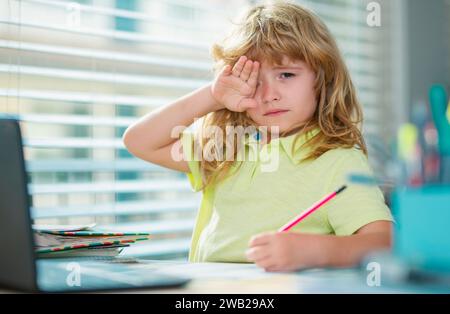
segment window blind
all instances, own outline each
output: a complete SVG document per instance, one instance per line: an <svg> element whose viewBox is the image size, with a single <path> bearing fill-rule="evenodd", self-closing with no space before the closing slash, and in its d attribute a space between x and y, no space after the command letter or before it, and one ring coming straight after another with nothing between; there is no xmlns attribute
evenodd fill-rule
<svg viewBox="0 0 450 314"><path fill-rule="evenodd" d="M164 105L208 82L212 77L209 46L229 29L231 19L243 6L260 2L240 0L193 1L85 0L72 1L40 0L8 0L0 2L0 112L18 115L24 132L25 155L29 178L29 188L32 200L32 215L36 223L78 224L95 222L121 230L148 231L154 235L153 240L125 249L125 254L155 258L186 258L194 222L201 195L191 191L185 175L138 160L128 153L121 142L121 137L126 127L149 111ZM377 33L366 25L367 10L364 4L356 0L297 1L316 12L325 22L336 37L351 72L365 110L367 131L378 133L380 90L379 74L380 54Z"/></svg>

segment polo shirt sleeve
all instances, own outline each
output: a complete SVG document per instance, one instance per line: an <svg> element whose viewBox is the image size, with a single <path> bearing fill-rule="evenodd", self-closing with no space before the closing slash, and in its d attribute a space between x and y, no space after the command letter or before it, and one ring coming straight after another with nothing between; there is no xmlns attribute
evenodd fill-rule
<svg viewBox="0 0 450 314"><path fill-rule="evenodd" d="M332 175L328 189L330 191L336 190L343 185L347 185L346 190L336 196L327 206L328 221L336 235L350 235L354 233L363 226L375 221L393 221L391 213L385 202L383 194L378 186L363 185L353 184L347 181L347 176L351 173L373 176L373 172L366 157L361 150L354 148L340 150L341 152L332 171Z"/></svg>
<svg viewBox="0 0 450 314"><path fill-rule="evenodd" d="M184 160L188 163L188 165L190 172L186 174L188 178L191 185L192 191L196 192L200 191L202 187L202 177L200 169L200 161L195 159L194 153L195 133L186 131L181 134L180 140L182 145L183 152L183 156Z"/></svg>

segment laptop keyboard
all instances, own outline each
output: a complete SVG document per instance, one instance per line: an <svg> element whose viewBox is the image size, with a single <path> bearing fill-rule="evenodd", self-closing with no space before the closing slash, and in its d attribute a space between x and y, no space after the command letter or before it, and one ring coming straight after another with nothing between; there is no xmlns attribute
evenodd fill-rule
<svg viewBox="0 0 450 314"><path fill-rule="evenodd" d="M169 287L180 286L188 282L188 279L160 274L137 267L139 260L134 258L95 259L89 258L78 258L76 259L41 259L37 261L38 271L38 284L41 289L45 291L78 291L89 290L118 289L148 287ZM77 279L80 284L77 284Z"/></svg>

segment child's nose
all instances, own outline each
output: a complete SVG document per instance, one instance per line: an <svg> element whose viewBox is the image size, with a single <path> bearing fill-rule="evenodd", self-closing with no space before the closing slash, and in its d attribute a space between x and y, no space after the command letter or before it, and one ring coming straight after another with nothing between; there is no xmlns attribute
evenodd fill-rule
<svg viewBox="0 0 450 314"><path fill-rule="evenodd" d="M280 100L280 94L276 87L272 84L265 83L261 81L262 82L258 82L258 84L260 91L261 102L264 104L279 100Z"/></svg>

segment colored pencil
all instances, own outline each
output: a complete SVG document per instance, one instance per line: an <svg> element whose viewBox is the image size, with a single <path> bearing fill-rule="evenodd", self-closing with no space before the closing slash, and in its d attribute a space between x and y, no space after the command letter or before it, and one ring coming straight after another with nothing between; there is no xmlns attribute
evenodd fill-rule
<svg viewBox="0 0 450 314"><path fill-rule="evenodd" d="M323 198L304 211L286 224L279 229L278 232L282 232L290 230L293 227L301 221L307 217L322 206L328 202L341 192L346 189L347 185L344 185L337 190L327 195Z"/></svg>

